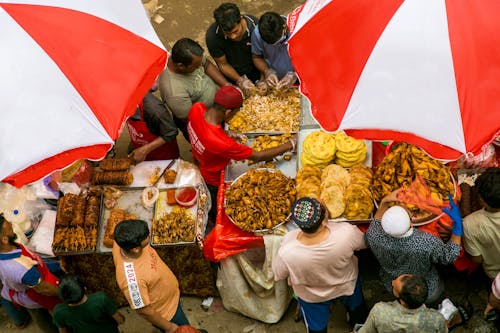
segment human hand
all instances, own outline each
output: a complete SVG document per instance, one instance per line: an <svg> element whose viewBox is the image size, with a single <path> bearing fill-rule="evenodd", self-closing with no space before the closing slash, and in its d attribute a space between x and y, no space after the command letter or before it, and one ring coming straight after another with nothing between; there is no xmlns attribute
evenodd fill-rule
<svg viewBox="0 0 500 333"><path fill-rule="evenodd" d="M265 72L265 80L268 86L271 87L275 88L279 82L276 71L275 71L272 69L267 69Z"/></svg>
<svg viewBox="0 0 500 333"><path fill-rule="evenodd" d="M246 143L248 141L248 137L245 135L241 133L230 130L229 130L226 132L229 137L237 141L242 144Z"/></svg>
<svg viewBox="0 0 500 333"><path fill-rule="evenodd" d="M456 205L451 194L448 194L449 202L449 206L441 210L448 215L453 221L453 226L451 231L453 235L460 236L462 236L463 232L463 226L461 214L459 207Z"/></svg>
<svg viewBox="0 0 500 333"><path fill-rule="evenodd" d="M144 161L148 153L147 150L142 147L141 147L132 151L128 156L132 161L134 165L135 164L136 164Z"/></svg>
<svg viewBox="0 0 500 333"><path fill-rule="evenodd" d="M245 96L247 96L255 89L255 85L253 83L250 79L248 79L246 75L244 75L240 77L237 82L237 85L241 90Z"/></svg>
<svg viewBox="0 0 500 333"><path fill-rule="evenodd" d="M266 95L268 88L268 86L266 82L264 81L259 81L256 86L258 93L258 94L263 96Z"/></svg>
<svg viewBox="0 0 500 333"><path fill-rule="evenodd" d="M295 72L289 72L277 83L276 88L278 90L285 89L291 87L295 82L297 78Z"/></svg>

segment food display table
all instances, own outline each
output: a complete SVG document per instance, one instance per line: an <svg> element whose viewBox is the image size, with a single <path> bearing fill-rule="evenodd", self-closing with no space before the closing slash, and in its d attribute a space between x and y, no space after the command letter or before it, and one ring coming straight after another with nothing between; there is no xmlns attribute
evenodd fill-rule
<svg viewBox="0 0 500 333"><path fill-rule="evenodd" d="M178 243L158 246L152 245L161 257L174 273L178 279L182 294L204 297L218 295L209 261L205 260L202 251L195 242L193 237L192 243ZM116 283L115 276L115 268L110 248L103 246L102 242L106 221L110 213L106 210L102 215L96 252L92 253L69 254L60 256L61 264L67 272L75 274L83 280L90 292L102 290L106 292L121 305L125 305L126 301ZM127 187L123 187L122 201L118 200L118 204L127 205L121 208L131 209L136 206L140 207L131 212L139 214L138 218L147 219L150 229L155 210L151 210L149 215L140 214L140 210L148 211L141 206L141 201L140 195L130 196L127 190L142 192L143 188L151 186L151 176L154 172L158 172L157 168L163 171L170 163L172 169L178 171L178 165L184 161L177 160L172 164L168 161L146 161L131 167L130 172L133 176L133 182ZM175 185L166 184L162 176L155 186L162 191ZM104 203L101 208L105 210ZM191 184L197 187L198 184ZM132 200L137 202L128 202Z"/></svg>

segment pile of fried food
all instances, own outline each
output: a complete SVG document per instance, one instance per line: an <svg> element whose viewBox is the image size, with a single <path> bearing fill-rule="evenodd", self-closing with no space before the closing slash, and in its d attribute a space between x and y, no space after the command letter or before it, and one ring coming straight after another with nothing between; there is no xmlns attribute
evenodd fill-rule
<svg viewBox="0 0 500 333"><path fill-rule="evenodd" d="M174 206L172 211L163 215L163 216L154 219L152 225L152 243L158 245L185 242L194 242L195 238L195 223L193 215L189 209L182 207Z"/></svg>
<svg viewBox="0 0 500 333"><path fill-rule="evenodd" d="M322 170L316 166L305 166L298 170L296 178L297 182L297 198L304 197L311 197L319 199L323 201L328 209L330 218L337 218L342 216L350 220L357 220L368 219L373 210L373 200L370 189L372 174L371 169L361 164L355 165L348 171L340 165L330 164Z"/></svg>
<svg viewBox="0 0 500 333"><path fill-rule="evenodd" d="M286 133L281 135L268 135L256 136L253 141L251 147L256 151L260 151L271 148L277 147L291 140L292 134L290 133ZM287 153L283 154L284 161L289 161L292 157L292 153ZM266 168L274 168L277 166L271 162L267 162L265 165ZM248 159L248 165L255 163Z"/></svg>
<svg viewBox="0 0 500 333"><path fill-rule="evenodd" d="M366 157L367 147L363 140L358 140L345 134L342 130L335 133L328 133L321 131L309 133L305 138L302 145L302 150L300 158L302 166L316 166L323 168L333 162L343 167L349 168L354 165L365 162Z"/></svg>
<svg viewBox="0 0 500 333"><path fill-rule="evenodd" d="M103 239L103 245L109 248L112 248L114 239L114 231L117 225L122 221L132 219L136 219L135 215L127 213L126 211L122 209L115 208L110 211L107 221L105 233Z"/></svg>
<svg viewBox="0 0 500 333"><path fill-rule="evenodd" d="M131 160L127 158L107 158L100 162L99 166L102 171L98 171L94 172L92 179L92 183L95 185L102 185L106 184L115 185L130 185L133 181L133 175L128 171L131 165Z"/></svg>
<svg viewBox="0 0 500 333"><path fill-rule="evenodd" d="M398 143L392 150L382 161L378 166L374 174L372 189L372 193L375 200L380 201L384 196L401 187L408 188L418 174L421 176L428 186L431 192L431 197L437 201L448 202L448 193L454 194L455 190L455 186L451 177L449 169L440 162L432 158L419 148L415 146L405 143ZM413 217L425 215L421 210L414 206L408 205Z"/></svg>
<svg viewBox="0 0 500 333"><path fill-rule="evenodd" d="M100 213L100 194L92 193L85 195L77 195L69 193L59 199L56 220L54 235L52 246L54 253L59 254L66 252L91 251L95 250L97 241L97 229Z"/></svg>
<svg viewBox="0 0 500 333"><path fill-rule="evenodd" d="M280 223L285 222L290 213L292 204L295 200L296 194L295 185L295 181L287 177L279 170L257 169L252 169L234 181L225 193L225 209L226 213L239 228L248 231L257 231L265 229L271 229Z"/></svg>
<svg viewBox="0 0 500 333"><path fill-rule="evenodd" d="M299 126L301 105L300 107L300 94L297 89L287 89L289 90L279 91L273 90L265 96L255 94L247 98L240 109L229 121L229 129L242 133L257 132L297 132Z"/></svg>

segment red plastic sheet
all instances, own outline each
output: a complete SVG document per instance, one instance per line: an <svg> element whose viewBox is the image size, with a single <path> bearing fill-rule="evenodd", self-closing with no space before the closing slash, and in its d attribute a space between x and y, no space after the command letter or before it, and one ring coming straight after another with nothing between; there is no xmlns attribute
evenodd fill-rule
<svg viewBox="0 0 500 333"><path fill-rule="evenodd" d="M224 172L222 172L217 201L217 213L216 224L215 226L205 239L203 250L206 259L216 262L219 262L220 260L245 251L254 248L264 247L263 236L257 236L252 233L244 231L231 222L225 213L224 206L224 196L226 185L224 182Z"/></svg>

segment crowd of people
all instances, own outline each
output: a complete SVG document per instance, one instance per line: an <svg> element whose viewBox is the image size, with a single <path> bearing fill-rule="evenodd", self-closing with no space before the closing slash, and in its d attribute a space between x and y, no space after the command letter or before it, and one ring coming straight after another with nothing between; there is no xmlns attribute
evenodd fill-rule
<svg viewBox="0 0 500 333"><path fill-rule="evenodd" d="M352 330L359 332L445 332L468 321L473 311L467 304L450 304L436 265L450 265L462 254L483 268L488 280L489 299L484 310L485 319L498 321L500 308L500 168L493 167L483 172L475 183L484 208L462 218L460 210L451 197L449 207L442 209L453 221L452 228L443 230L443 239L413 227L408 210L398 200L396 191L383 198L366 233L347 222L328 222L328 211L321 201L310 197L301 198L293 204L291 219L298 228L287 233L272 264L275 280L287 279L297 298L300 316L309 332L326 332L332 303L338 298L346 308ZM234 3L223 3L213 11L214 21L206 31L206 44L214 63L204 55L203 46L189 38L182 38L173 45L166 67L127 125L131 136L132 146L130 156L134 161L174 159L180 157L176 137L180 131L191 146L193 156L208 187L213 202L206 233L210 232L215 222L217 193L222 171L231 160L267 160L297 147L297 136L277 147L257 151L241 143L241 134L225 130L224 123L242 104L245 97L254 92L264 93L270 89L285 89L297 83L297 78L288 53L287 45L290 34L285 16L268 11L259 18L241 12ZM65 274L61 269L51 270L40 257L16 242L11 223L0 215L0 278L2 283L1 302L16 328L24 328L33 319L44 332L117 332L124 319L113 300L103 292L88 294L78 277ZM181 306L179 284L177 278L149 244L150 233L146 222L141 220L127 220L117 225L114 234L113 256L117 284L133 310L163 332L202 331L192 328ZM380 265L380 279L384 286L396 299L392 302L379 302L370 310L365 302L356 251L369 248Z"/></svg>

